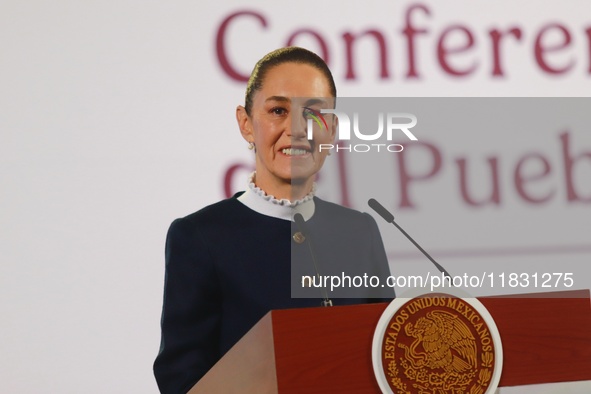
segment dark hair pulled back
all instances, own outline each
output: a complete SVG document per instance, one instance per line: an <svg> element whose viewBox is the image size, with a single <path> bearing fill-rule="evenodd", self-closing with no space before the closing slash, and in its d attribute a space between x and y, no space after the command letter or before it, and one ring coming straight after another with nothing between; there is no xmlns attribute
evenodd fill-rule
<svg viewBox="0 0 591 394"><path fill-rule="evenodd" d="M324 60L314 53L306 49L299 47L285 47L273 51L267 54L257 62L248 80L245 97L245 109L248 115L251 116L252 103L255 92L262 89L263 82L267 72L274 67L286 63L290 63L307 64L321 71L328 81L332 96L336 98L336 86L331 72Z"/></svg>

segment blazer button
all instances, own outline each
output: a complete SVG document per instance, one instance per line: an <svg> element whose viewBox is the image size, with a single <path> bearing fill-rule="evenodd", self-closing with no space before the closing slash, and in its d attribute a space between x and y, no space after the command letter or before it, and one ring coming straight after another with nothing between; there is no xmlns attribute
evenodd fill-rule
<svg viewBox="0 0 591 394"><path fill-rule="evenodd" d="M302 233L298 231L293 235L293 239L296 243L300 244L304 242L306 238L305 237Z"/></svg>

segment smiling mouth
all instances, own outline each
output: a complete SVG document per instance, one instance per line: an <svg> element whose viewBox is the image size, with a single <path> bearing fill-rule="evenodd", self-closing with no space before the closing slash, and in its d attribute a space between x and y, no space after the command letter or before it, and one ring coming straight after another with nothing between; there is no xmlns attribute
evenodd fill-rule
<svg viewBox="0 0 591 394"><path fill-rule="evenodd" d="M281 150L282 153L288 156L302 156L307 154L311 152L310 151L305 149L297 148L286 148Z"/></svg>

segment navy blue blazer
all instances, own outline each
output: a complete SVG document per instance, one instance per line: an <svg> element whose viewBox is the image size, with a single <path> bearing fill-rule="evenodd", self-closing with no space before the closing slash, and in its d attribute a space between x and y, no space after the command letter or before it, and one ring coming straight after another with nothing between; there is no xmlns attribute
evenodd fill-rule
<svg viewBox="0 0 591 394"><path fill-rule="evenodd" d="M307 288L309 298L292 298L291 285L297 286L303 275L315 275L307 243L295 243L292 236L297 230L291 222L255 212L236 199L240 194L209 206L184 218L175 220L170 227L166 243L166 266L163 307L161 323L162 333L160 350L154 364L154 372L161 393L185 393L257 322L270 310L319 306L321 301L321 289ZM387 259L377 225L371 216L315 198L315 213L307 223L309 236L312 240L321 275L361 275L365 273L379 275L384 282L389 272ZM382 288L378 289L358 289L357 293L344 292L340 289L329 295L335 305L387 301L394 297L393 289Z"/></svg>

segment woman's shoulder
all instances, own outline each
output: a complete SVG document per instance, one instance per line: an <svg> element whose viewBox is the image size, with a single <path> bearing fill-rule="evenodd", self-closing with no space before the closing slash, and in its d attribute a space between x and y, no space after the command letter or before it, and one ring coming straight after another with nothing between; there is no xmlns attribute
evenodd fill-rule
<svg viewBox="0 0 591 394"><path fill-rule="evenodd" d="M234 215L239 215L244 211L243 206L237 198L244 192L237 192L234 196L217 202L204 207L197 211L176 220L188 223L209 223L207 222L219 223L225 219L232 217Z"/></svg>
<svg viewBox="0 0 591 394"><path fill-rule="evenodd" d="M365 212L363 212L315 197L314 202L315 200L316 209L315 216L316 214L325 221L328 220L336 225L347 226L354 224L360 225L361 224L368 225L374 227L375 221L372 216Z"/></svg>
<svg viewBox="0 0 591 394"><path fill-rule="evenodd" d="M369 216L367 213L363 212L331 202L315 197L314 199L316 207L318 212L324 214L341 216L341 217L361 219Z"/></svg>

